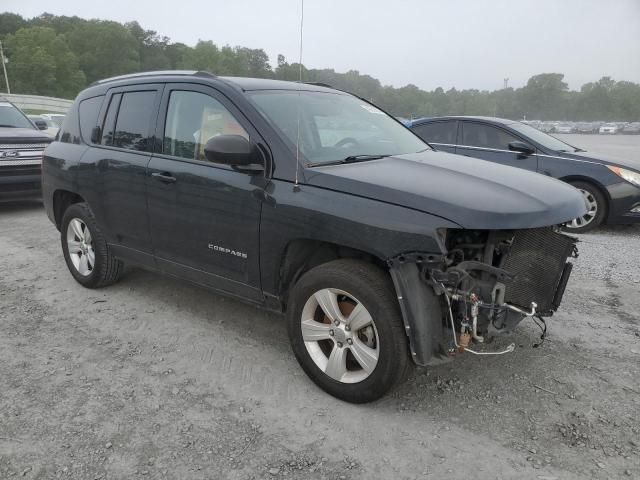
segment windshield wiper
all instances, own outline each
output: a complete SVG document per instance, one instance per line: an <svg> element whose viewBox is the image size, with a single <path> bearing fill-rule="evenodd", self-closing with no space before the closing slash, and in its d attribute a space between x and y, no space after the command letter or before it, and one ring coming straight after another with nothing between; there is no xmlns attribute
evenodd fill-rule
<svg viewBox="0 0 640 480"><path fill-rule="evenodd" d="M311 167L334 165L344 164L355 163L384 158L391 156L388 154L368 154L366 155L352 155L340 160L331 161L325 162L320 162L310 163L306 166Z"/></svg>
<svg viewBox="0 0 640 480"><path fill-rule="evenodd" d="M8 125L0 124L0 127L13 128L18 128L14 125Z"/></svg>

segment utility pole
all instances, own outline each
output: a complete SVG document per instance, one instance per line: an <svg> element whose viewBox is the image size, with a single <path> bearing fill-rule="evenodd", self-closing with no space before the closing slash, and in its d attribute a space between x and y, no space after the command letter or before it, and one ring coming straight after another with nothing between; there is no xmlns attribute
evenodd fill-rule
<svg viewBox="0 0 640 480"><path fill-rule="evenodd" d="M0 40L0 61L2 64L3 71L6 85L7 92L8 94L12 93L10 91L9 80L7 75L6 64L9 61L4 56L2 45L2 43Z"/></svg>
<svg viewBox="0 0 640 480"><path fill-rule="evenodd" d="M506 90L508 88L508 84L509 78L504 78L504 83L503 88Z"/></svg>

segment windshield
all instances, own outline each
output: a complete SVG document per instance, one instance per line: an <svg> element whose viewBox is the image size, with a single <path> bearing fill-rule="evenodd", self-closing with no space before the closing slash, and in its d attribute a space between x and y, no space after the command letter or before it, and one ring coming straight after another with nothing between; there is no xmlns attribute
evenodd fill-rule
<svg viewBox="0 0 640 480"><path fill-rule="evenodd" d="M561 152L573 152L577 150L576 147L570 145L556 138L528 125L520 123L514 123L509 125L514 130L528 137L532 140L549 149Z"/></svg>
<svg viewBox="0 0 640 480"><path fill-rule="evenodd" d="M298 112L299 114L299 148L301 156L310 164L319 164L335 162L350 157L371 155L376 156L396 155L419 152L429 148L426 144L407 129L377 108L351 95L304 91L287 90L250 92L250 96L266 119L276 127L295 153L298 136Z"/></svg>
<svg viewBox="0 0 640 480"><path fill-rule="evenodd" d="M30 122L19 110L10 103L6 102L0 102L0 127L27 128L34 129L33 125Z"/></svg>

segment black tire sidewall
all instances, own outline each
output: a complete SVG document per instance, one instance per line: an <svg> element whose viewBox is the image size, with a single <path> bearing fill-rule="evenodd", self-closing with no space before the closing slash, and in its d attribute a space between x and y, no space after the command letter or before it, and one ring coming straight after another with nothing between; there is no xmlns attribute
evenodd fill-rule
<svg viewBox="0 0 640 480"><path fill-rule="evenodd" d="M61 242L65 261L71 274L77 282L86 287L93 287L98 285L101 275L100 270L105 267L102 263L103 256L99 250L106 247L101 244L97 226L92 214L87 205L82 203L78 203L70 206L64 213L61 225ZM95 260L94 267L90 274L85 276L80 274L74 266L69 253L67 245L67 230L70 222L76 218L84 222L91 233L95 255Z"/></svg>
<svg viewBox="0 0 640 480"><path fill-rule="evenodd" d="M316 268L304 275L296 284L292 292L287 310L287 318L289 338L295 355L303 369L316 384L335 397L354 403L369 402L381 397L399 381L403 380L407 368L408 354L399 308L392 289L392 283L381 275L371 284L349 271L349 267L354 267L358 262L353 263L337 261ZM345 291L362 303L372 316L378 336L379 356L375 370L363 381L351 384L337 381L325 374L315 363L309 354L302 338L301 321L302 311L306 302L314 293L324 288L333 288ZM387 290L386 294L381 294L381 290Z"/></svg>
<svg viewBox="0 0 640 480"><path fill-rule="evenodd" d="M588 191L596 200L598 206L598 210L596 216L588 225L577 228L571 228L565 227L566 232L582 233L590 231L600 226L605 220L607 212L607 202L605 197L601 191L597 187L590 183L586 182L575 181L569 183L576 188Z"/></svg>

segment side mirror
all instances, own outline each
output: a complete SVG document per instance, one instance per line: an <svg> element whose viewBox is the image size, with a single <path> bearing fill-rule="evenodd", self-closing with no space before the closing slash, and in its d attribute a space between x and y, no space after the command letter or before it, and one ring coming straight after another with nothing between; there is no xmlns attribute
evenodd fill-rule
<svg viewBox="0 0 640 480"><path fill-rule="evenodd" d="M524 155L530 155L535 153L535 149L531 146L521 141L514 141L508 144L509 150L517 152Z"/></svg>
<svg viewBox="0 0 640 480"><path fill-rule="evenodd" d="M43 120L34 120L34 123L36 127L40 130L45 130L48 128L47 123Z"/></svg>
<svg viewBox="0 0 640 480"><path fill-rule="evenodd" d="M210 138L207 142L204 149L205 157L211 162L224 164L235 168L238 170L256 173L264 169L262 159L257 147L244 137L239 135L221 135Z"/></svg>

